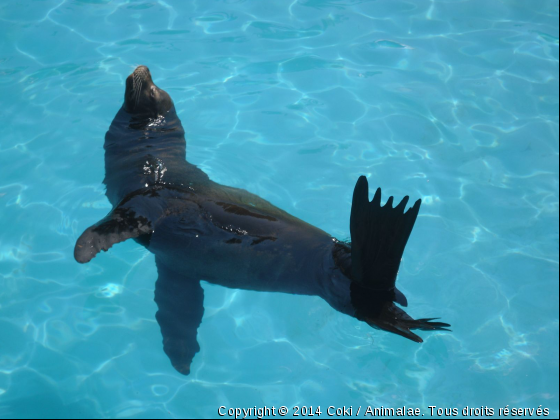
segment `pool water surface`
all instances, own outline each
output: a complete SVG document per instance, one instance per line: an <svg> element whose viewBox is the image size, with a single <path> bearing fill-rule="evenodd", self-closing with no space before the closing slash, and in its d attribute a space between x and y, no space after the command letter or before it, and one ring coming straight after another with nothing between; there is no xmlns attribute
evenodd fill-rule
<svg viewBox="0 0 560 420"><path fill-rule="evenodd" d="M258 1L254 0L132 1L77 0L0 1L0 312L0 418L163 418L218 417L218 407L320 406L325 418L329 407L413 407L429 418L430 408L466 408L504 408L547 408L551 416L558 417L558 294L558 103L559 2L550 0L320 0ZM153 255L130 240L80 266L72 257L78 235L112 209L104 192L104 134L122 103L126 76L140 63L149 66L156 84L171 94L186 132L187 158L217 182L247 190L342 240L348 240L351 195L358 176L367 175L372 192L382 186L384 195L424 200L404 255L397 284L409 300L408 314L416 318L439 316L452 325L453 332L421 332L423 345L377 330L337 312L319 298L228 289L204 283L205 314L197 336L201 347L188 378L177 374L163 351L153 295L157 273Z"/></svg>

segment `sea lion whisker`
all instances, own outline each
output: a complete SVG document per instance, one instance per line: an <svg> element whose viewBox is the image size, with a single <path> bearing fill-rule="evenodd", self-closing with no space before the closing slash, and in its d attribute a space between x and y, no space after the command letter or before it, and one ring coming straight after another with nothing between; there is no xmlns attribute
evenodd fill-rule
<svg viewBox="0 0 560 420"><path fill-rule="evenodd" d="M141 76L137 73L135 73L137 72L133 73L133 92L134 104L134 108L136 108L139 102L141 90L143 84Z"/></svg>
<svg viewBox="0 0 560 420"><path fill-rule="evenodd" d="M135 103L135 107L138 106L138 105L140 98L142 86L142 82L141 80L137 91L137 93Z"/></svg>

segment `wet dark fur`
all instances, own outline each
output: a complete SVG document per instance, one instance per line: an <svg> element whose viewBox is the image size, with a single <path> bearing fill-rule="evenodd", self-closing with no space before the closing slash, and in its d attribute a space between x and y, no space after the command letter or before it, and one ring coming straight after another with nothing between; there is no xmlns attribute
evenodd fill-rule
<svg viewBox="0 0 560 420"><path fill-rule="evenodd" d="M107 196L114 208L106 217L83 233L76 243L75 256L80 263L88 262L99 252L127 239L134 239L155 254L159 277L156 283L155 298L159 310L156 316L162 331L164 348L174 367L183 374L189 374L192 358L199 350L196 334L204 312L201 280L233 288L320 296L336 310L366 322L371 326L392 332L418 342L422 341L411 329L442 330L449 325L426 319L414 320L395 304L407 305L407 300L394 285L400 260L420 207L419 201L405 213L406 200L393 209L391 198L386 206L380 207L380 191L369 202L367 180L362 176L356 186L352 209L351 226L352 244L339 242L323 231L289 214L247 191L216 184L199 169L185 160L186 148L183 129L170 96L154 84L148 67L140 66L127 78L124 104L115 117L105 137L105 160Z"/></svg>

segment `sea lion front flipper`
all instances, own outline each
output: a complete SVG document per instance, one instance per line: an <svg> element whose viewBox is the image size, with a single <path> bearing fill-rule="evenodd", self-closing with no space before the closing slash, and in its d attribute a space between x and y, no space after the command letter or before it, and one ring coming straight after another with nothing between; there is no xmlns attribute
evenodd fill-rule
<svg viewBox="0 0 560 420"><path fill-rule="evenodd" d="M152 233L152 226L148 219L137 214L129 208L116 207L103 219L94 225L90 227L80 236L75 245L74 254L76 261L80 263L87 263L97 255L101 250L106 251L115 244L119 243L131 238L140 238L140 241Z"/></svg>
<svg viewBox="0 0 560 420"><path fill-rule="evenodd" d="M203 302L204 293L199 281L171 270L163 264L156 257L156 262L158 270L158 279L155 290L155 301L159 309L156 315L163 338L164 351L168 356L173 366L179 373L187 376L190 372L190 365L195 355L200 349L197 339L197 330L202 320L204 311Z"/></svg>
<svg viewBox="0 0 560 420"><path fill-rule="evenodd" d="M157 193L147 194L143 189L127 195L106 217L87 229L79 238L76 243L74 253L75 259L80 263L87 263L101 251L106 251L115 244L133 238L138 242L147 247L156 222L163 213L162 203Z"/></svg>

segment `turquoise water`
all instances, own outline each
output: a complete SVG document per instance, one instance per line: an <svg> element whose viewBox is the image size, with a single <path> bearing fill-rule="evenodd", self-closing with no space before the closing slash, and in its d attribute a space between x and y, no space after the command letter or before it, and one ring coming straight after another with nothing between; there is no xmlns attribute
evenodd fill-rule
<svg viewBox="0 0 560 420"><path fill-rule="evenodd" d="M140 418L217 417L219 407L310 406L333 407L368 407L413 407L429 418L431 405L440 408L489 407L498 408L548 408L551 416L559 415L558 196L558 87L558 1L441 0L145 1L0 1L0 168L0 417L49 417ZM246 189L341 239L348 239L351 193L358 175L367 174L372 189L381 185L385 195L421 197L424 203L403 259L398 284L409 300L409 313L417 318L439 315L453 326L453 333L422 333L423 345L377 330L335 311L319 298L231 290L204 284L206 312L199 333L200 349L188 378L175 373L162 349L152 292L157 275L153 256L132 241L117 245L85 266L75 263L71 252L81 232L111 209L103 191L103 136L123 100L125 77L139 64L149 65L156 83L172 95L186 131L188 158L218 182Z"/></svg>

